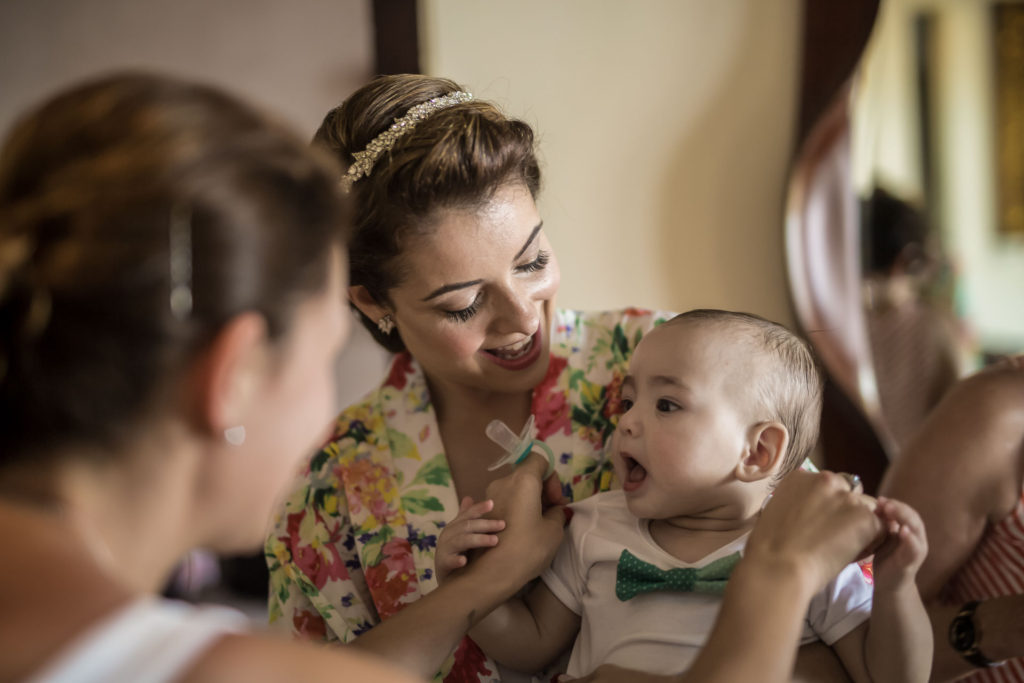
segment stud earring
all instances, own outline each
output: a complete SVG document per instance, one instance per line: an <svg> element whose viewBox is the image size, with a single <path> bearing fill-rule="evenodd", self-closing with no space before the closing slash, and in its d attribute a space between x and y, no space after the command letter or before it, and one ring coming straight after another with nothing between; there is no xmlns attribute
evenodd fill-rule
<svg viewBox="0 0 1024 683"><path fill-rule="evenodd" d="M383 335L390 335L396 325L390 312L379 319L377 323L378 328Z"/></svg>
<svg viewBox="0 0 1024 683"><path fill-rule="evenodd" d="M246 430L243 424L229 428L224 431L224 438L227 443L234 446L240 446L245 442L246 436Z"/></svg>

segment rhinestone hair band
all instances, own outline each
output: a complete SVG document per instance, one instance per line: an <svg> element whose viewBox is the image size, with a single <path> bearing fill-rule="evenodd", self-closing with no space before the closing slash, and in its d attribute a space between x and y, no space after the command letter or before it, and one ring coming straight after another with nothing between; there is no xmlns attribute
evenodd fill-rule
<svg viewBox="0 0 1024 683"><path fill-rule="evenodd" d="M437 111L470 101L473 97L471 93L460 91L455 91L433 98L409 109L405 115L395 119L390 127L371 141L364 150L353 154L355 160L341 180L342 190L349 192L353 183L362 177L368 176L378 158L392 147L396 141L414 128L417 124Z"/></svg>

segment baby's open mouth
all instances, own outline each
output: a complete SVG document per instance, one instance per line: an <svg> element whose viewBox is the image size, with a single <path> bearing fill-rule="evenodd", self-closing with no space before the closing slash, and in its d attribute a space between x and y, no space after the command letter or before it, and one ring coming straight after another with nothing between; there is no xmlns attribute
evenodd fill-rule
<svg viewBox="0 0 1024 683"><path fill-rule="evenodd" d="M644 481L647 475L647 470L636 460L631 456L623 454L622 458L626 473L626 479L625 483L632 484L638 484Z"/></svg>

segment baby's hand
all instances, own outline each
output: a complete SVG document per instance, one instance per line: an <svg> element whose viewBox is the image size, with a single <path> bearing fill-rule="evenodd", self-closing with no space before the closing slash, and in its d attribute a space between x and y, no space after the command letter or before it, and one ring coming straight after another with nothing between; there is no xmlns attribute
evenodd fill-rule
<svg viewBox="0 0 1024 683"><path fill-rule="evenodd" d="M902 502L880 496L877 500L876 514L886 526L888 535L874 555L874 581L876 590L893 590L914 583L917 572L927 555L928 546L923 521L914 509Z"/></svg>
<svg viewBox="0 0 1024 683"><path fill-rule="evenodd" d="M474 549L492 547L498 543L498 538L495 534L505 528L504 520L485 519L481 516L493 510L494 502L490 499L475 504L472 498L467 496L461 501L459 514L444 527L438 539L435 555L435 574L439 583L451 573L467 564L466 552Z"/></svg>

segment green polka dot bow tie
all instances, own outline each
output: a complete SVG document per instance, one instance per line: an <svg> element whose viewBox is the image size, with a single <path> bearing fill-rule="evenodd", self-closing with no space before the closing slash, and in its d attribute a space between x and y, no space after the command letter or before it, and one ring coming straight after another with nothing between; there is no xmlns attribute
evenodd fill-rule
<svg viewBox="0 0 1024 683"><path fill-rule="evenodd" d="M618 561L616 579L616 594L620 601L628 600L639 594L658 591L678 591L721 595L724 591L730 574L741 557L739 552L719 559L699 568L676 568L664 570L639 559L624 549Z"/></svg>

